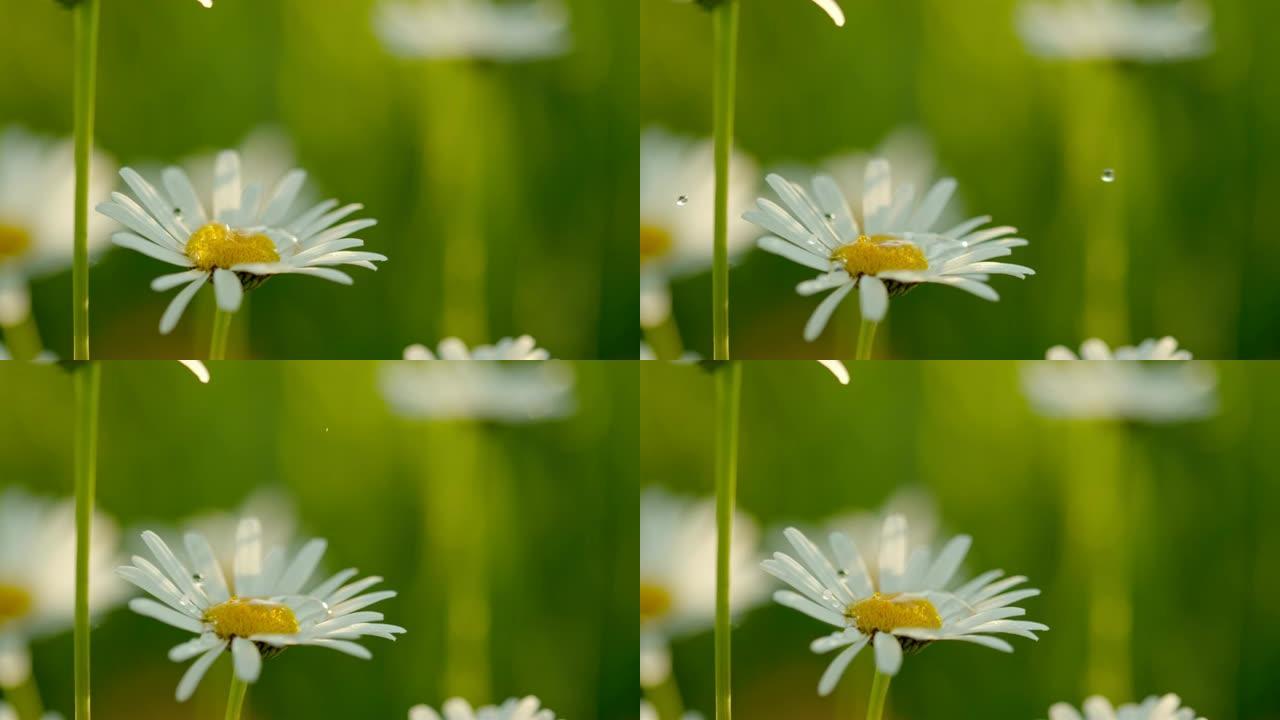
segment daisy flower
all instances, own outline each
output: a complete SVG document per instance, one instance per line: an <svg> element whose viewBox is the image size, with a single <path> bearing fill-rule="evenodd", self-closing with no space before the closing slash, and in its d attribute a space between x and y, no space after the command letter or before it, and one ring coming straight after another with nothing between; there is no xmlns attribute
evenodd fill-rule
<svg viewBox="0 0 1280 720"><path fill-rule="evenodd" d="M439 713L427 705L417 705L409 711L409 720L556 720L556 714L549 709L540 707L540 700L532 695L520 699L512 698L497 706L487 706L474 709L464 699L454 698L446 701Z"/></svg>
<svg viewBox="0 0 1280 720"><path fill-rule="evenodd" d="M13 707L0 700L0 720L21 720L17 712ZM40 720L64 720L60 714L53 712L46 712L41 716Z"/></svg>
<svg viewBox="0 0 1280 720"><path fill-rule="evenodd" d="M843 648L822 676L818 690L821 695L829 695L850 663L865 645L873 645L877 671L891 677L899 672L904 654L914 653L935 641L954 640L969 642L1012 653L1012 646L994 634L1011 634L1038 640L1034 632L1049 629L1043 624L1016 619L1026 612L1013 604L1039 594L1039 589L1012 589L1026 581L1021 575L1001 579L1004 572L995 569L957 587L952 581L971 544L969 536L956 536L934 557L927 547L909 547L907 523L902 515L887 517L882 526L878 557L871 557L842 532L830 534L834 563L800 531L789 527L785 533L798 558L778 552L762 566L797 591L777 591L774 600L840 629L811 643L811 649L820 654Z"/></svg>
<svg viewBox="0 0 1280 720"><path fill-rule="evenodd" d="M642 494L640 512L639 607L640 616L641 682L646 687L656 685L665 679L670 669L669 643L673 638L709 630L714 626L716 598L716 559L717 537L714 499L696 500L671 494L659 489L648 489ZM758 570L758 528L751 517L740 511L735 514L731 554L732 564L731 606L736 614L760 604L768 595L766 579Z"/></svg>
<svg viewBox="0 0 1280 720"><path fill-rule="evenodd" d="M369 635L392 640L405 629L382 623L383 615L363 608L395 596L395 591L364 592L382 579L371 577L348 583L358 571L346 569L317 584L308 583L326 549L325 540L310 540L290 561L282 547L263 548L263 528L257 519L246 518L238 525L233 576L228 583L207 538L192 532L184 536L189 562L182 561L156 533L148 531L141 535L158 564L134 555L133 564L116 569L119 575L156 598L136 598L128 604L132 610L198 636L173 648L168 657L178 663L196 658L177 686L176 698L181 702L189 698L210 666L223 653L230 650L236 677L249 684L259 679L263 657L273 657L291 646L311 645L335 650L367 660L372 653L353 641Z"/></svg>
<svg viewBox="0 0 1280 720"><path fill-rule="evenodd" d="M744 218L774 234L758 240L759 247L822 273L818 278L801 283L796 290L806 296L834 289L818 306L805 326L804 337L808 342L818 338L839 303L857 286L863 319L879 323L887 312L889 297L903 294L923 282L952 286L993 302L1000 298L987 283L990 275L999 274L1023 278L1035 273L1030 268L991 260L1012 254L1012 248L1026 245L1028 241L1013 236L1017 229L1008 226L980 229L992 218L982 215L940 232L933 228L957 186L953 179L939 180L918 203L912 185L900 185L896 194L891 191L890 164L882 159L867 164L862 201L863 222L859 224L834 179L824 174L813 179L813 194L775 173L766 179L787 208L761 197Z"/></svg>
<svg viewBox="0 0 1280 720"><path fill-rule="evenodd" d="M353 278L331 266L348 264L375 270L374 262L387 260L383 254L353 250L365 243L350 236L377 223L372 219L339 222L363 207L357 203L335 209L339 203L331 199L299 214L291 210L307 174L295 169L283 177L267 197L260 183L242 184L240 155L232 150L218 154L214 175L214 187L209 214L184 171L174 166L163 171L164 194L129 167L119 173L138 198L138 202L121 193L113 193L111 201L98 205L97 210L130 230L112 235L114 243L187 270L155 278L151 287L159 292L185 285L163 313L159 331L166 334L174 328L195 293L208 282L213 283L219 309L231 313L239 309L244 290L256 288L275 274L296 274L313 276L349 285Z"/></svg>
<svg viewBox="0 0 1280 720"><path fill-rule="evenodd" d="M1045 58L1087 60L1101 59L1150 63L1168 62L1198 58L1213 51L1212 16L1208 7L1198 0L1140 4L1129 0L1064 0L1060 2L1025 2L1019 9L1017 27L1023 41L1034 54Z"/></svg>
<svg viewBox="0 0 1280 720"><path fill-rule="evenodd" d="M13 687L25 681L30 672L29 643L33 640L68 631L74 625L76 537L73 501L55 501L30 495L15 487L0 493L0 687ZM100 615L124 599L126 588L109 572L116 559L118 533L113 520L102 513L96 513L89 555L90 585L89 604L91 615Z"/></svg>
<svg viewBox="0 0 1280 720"><path fill-rule="evenodd" d="M74 231L72 209L74 205L75 173L72 141L52 139L32 134L17 126L0 131L0 325L14 325L26 320L30 310L29 282L68 269L72 265ZM114 163L100 151L93 156L89 181L89 198L105 198L111 190ZM90 255L95 255L108 246L109 225L104 218L91 218L88 228Z"/></svg>
<svg viewBox="0 0 1280 720"><path fill-rule="evenodd" d="M713 254L715 177L712 141L680 137L656 128L643 132L640 143L639 248L640 276L640 321L643 327L654 327L666 321L671 312L670 283L674 280L707 271L711 268ZM756 193L757 170L754 160L737 151L731 161L728 188L729 221L727 239L731 261L750 248L754 232L751 225L739 218L739 213L749 206Z"/></svg>
<svg viewBox="0 0 1280 720"><path fill-rule="evenodd" d="M940 522L935 501L928 491L919 487L908 487L896 491L886 500L879 510L864 510L835 516L824 523L827 533L839 532L847 536L866 557L879 557L879 544L884 518L893 515L902 515L906 520L907 534L906 539L908 547L932 547L938 535ZM878 574L878 566L873 563L866 568L875 582Z"/></svg>
<svg viewBox="0 0 1280 720"><path fill-rule="evenodd" d="M538 347L536 340L527 334L516 338L503 338L493 345L482 345L469 349L459 338L447 338L441 341L435 353L429 348L420 344L411 345L404 350L404 360L546 360L550 359L549 351Z"/></svg>
<svg viewBox="0 0 1280 720"><path fill-rule="evenodd" d="M266 548L279 547L288 552L299 549L297 512L292 500L282 489L269 487L255 490L246 497L234 511L213 510L199 513L183 521L180 526L204 537L212 548L214 556L225 576L233 575L237 547L236 538L241 518L249 517L258 518L262 529L262 546ZM185 533L171 528L157 532L170 547L183 546ZM140 549L136 543L131 549Z"/></svg>
<svg viewBox="0 0 1280 720"><path fill-rule="evenodd" d="M485 420L503 423L523 423L543 421L571 415L575 411L574 377L570 366L556 361L531 363L402 361L383 364L380 378L381 389L386 400L395 412L406 418L437 420Z"/></svg>
<svg viewBox="0 0 1280 720"><path fill-rule="evenodd" d="M507 62L529 61L558 56L569 50L568 11L556 0L534 0L512 4L500 4L485 0L425 0L399 1L385 0L376 9L373 26L381 41L392 53L402 57L434 59L473 59Z"/></svg>
<svg viewBox="0 0 1280 720"><path fill-rule="evenodd" d="M840 153L821 162L821 171L832 178L847 198L861 198L864 194L864 183L869 163L881 158L890 164L895 181L900 185L909 184L914 188L927 188L938 175L938 163L932 142L927 134L915 127L903 127L893 131L871 152L856 151ZM961 215L961 204L955 194L936 221L939 225L952 226L964 219ZM862 208L856 204L851 209L856 221L863 222Z"/></svg>
<svg viewBox="0 0 1280 720"><path fill-rule="evenodd" d="M1051 348L1046 355L1048 361L1027 364L1022 373L1023 390L1036 412L1054 418L1124 420L1149 423L1168 423L1199 419L1215 415L1218 406L1216 374L1208 363L1183 362L1191 358L1190 352L1178 348L1176 340L1167 337L1160 340L1148 340L1135 347L1121 347L1113 351L1100 340L1089 340L1083 344L1079 355L1062 346ZM1165 362L1129 362L1125 361L1169 361Z"/></svg>
<svg viewBox="0 0 1280 720"><path fill-rule="evenodd" d="M1181 699L1176 694L1167 694L1161 697L1150 696L1140 704L1125 704L1115 709L1108 700L1099 696L1090 697L1085 701L1082 714L1069 704L1059 702L1049 709L1049 720L1121 720L1205 720L1188 707L1180 707Z"/></svg>

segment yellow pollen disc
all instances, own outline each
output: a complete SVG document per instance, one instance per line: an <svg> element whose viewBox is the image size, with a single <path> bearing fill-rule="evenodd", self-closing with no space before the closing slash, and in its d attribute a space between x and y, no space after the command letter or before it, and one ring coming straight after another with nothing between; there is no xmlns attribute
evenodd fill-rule
<svg viewBox="0 0 1280 720"><path fill-rule="evenodd" d="M854 620L859 631L868 636L876 632L890 632L899 628L909 627L937 629L942 627L942 619L933 604L925 598L914 598L902 600L896 600L897 595L875 594L850 606L846 611L846 615Z"/></svg>
<svg viewBox="0 0 1280 720"><path fill-rule="evenodd" d="M832 260L843 264L850 276L872 275L891 270L928 270L928 263L922 251L916 246L891 236L870 236L862 235L854 242L839 248L832 254Z"/></svg>
<svg viewBox="0 0 1280 720"><path fill-rule="evenodd" d="M185 253L199 269L209 271L218 268L228 269L240 263L269 263L280 261L274 242L264 234L249 234L237 231L219 223L210 223L195 231L188 240L185 247Z"/></svg>
<svg viewBox="0 0 1280 720"><path fill-rule="evenodd" d="M9 622L23 617L32 609L32 599L30 595L24 588L0 582L0 629Z"/></svg>
<svg viewBox="0 0 1280 720"><path fill-rule="evenodd" d="M0 223L0 261L19 256L29 249L31 242L30 234L22 227Z"/></svg>
<svg viewBox="0 0 1280 720"><path fill-rule="evenodd" d="M229 600L210 608L205 612L204 620L211 625L214 632L221 638L240 637L244 638L261 634L276 634L289 635L298 633L300 629L296 616L288 606L268 601L233 597Z"/></svg>
<svg viewBox="0 0 1280 720"><path fill-rule="evenodd" d="M673 600L671 595L664 587L641 581L639 590L640 618L641 622L655 620L667 614L673 606Z"/></svg>
<svg viewBox="0 0 1280 720"><path fill-rule="evenodd" d="M657 259L667 254L672 247L673 241L670 233L660 228L641 224L639 231L639 254L641 263Z"/></svg>

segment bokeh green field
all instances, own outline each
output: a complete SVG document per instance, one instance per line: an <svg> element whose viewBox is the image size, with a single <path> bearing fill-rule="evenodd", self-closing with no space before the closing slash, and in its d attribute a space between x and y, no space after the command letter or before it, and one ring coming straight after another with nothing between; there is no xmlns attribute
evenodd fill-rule
<svg viewBox="0 0 1280 720"><path fill-rule="evenodd" d="M374 0L315 3L304 0L221 0L209 11L192 1L104 2L97 123L98 144L124 164L158 164L237 145L252 130L265 125L280 128L290 137L317 197L362 203L379 225L363 234L368 249L390 257L377 274L362 270L350 289L302 278L281 279L254 293L232 328L232 357L324 359L395 358L406 345L458 334L471 345L527 332L559 358L635 357L634 256L615 239L629 234L634 221L637 36L632 19L595 0L568 0L572 51L560 58L524 64L450 62L426 64L392 58L371 30ZM0 48L0 127L16 124L50 134L69 135L71 126L72 18L54 1L0 0L0 16L9 36ZM201 297L172 336L160 337L155 329L170 295L151 292L149 281L170 266L115 248L99 261L92 275L92 336L96 358L204 357L213 310L211 297ZM33 302L46 343L62 357L70 356L70 272L39 283ZM483 281L446 293L447 277L467 275L444 267L443 248L450 237L484 250Z"/></svg>
<svg viewBox="0 0 1280 720"><path fill-rule="evenodd" d="M472 688L482 702L535 693L565 718L626 718L635 716L635 615L637 380L634 368L606 363L575 363L578 411L572 418L516 427L406 421L390 414L378 392L375 363L213 363L211 384L201 387L175 363L108 363L104 368L98 504L132 533L152 526L178 527L183 519L208 510L234 511L252 490L274 486L293 498L302 534L330 540L324 566L331 572L353 565L401 594L375 608L409 631L396 642L368 643L375 657L367 662L318 648L297 649L265 663L262 679L250 689L246 716L260 720L310 717L403 719L413 703L438 704L460 687ZM188 704L178 705L172 697L184 667L164 657L185 633L119 608L105 617L93 634L94 711L100 719L222 718L231 662L221 659ZM16 483L38 493L71 494L71 379L58 368L6 363L0 369L0 489ZM72 640L69 632L34 646L37 678L47 703L70 718L72 691ZM475 589L478 572L489 590L453 623L446 619L447 598L458 583ZM472 647L465 639L486 636L488 641ZM466 657L451 656L446 647L462 648ZM462 626L463 643L447 639Z"/></svg>
<svg viewBox="0 0 1280 720"><path fill-rule="evenodd" d="M758 363L744 367L738 507L756 517L773 543L786 523L814 527L825 519L855 510L877 510L897 489L923 486L934 498L944 535L972 535L966 578L993 567L1026 576L1044 595L1023 602L1027 617L1050 626L1038 643L1012 637L1012 656L961 643L940 643L907 658L889 693L889 714L896 718L1042 718L1055 701L1079 703L1099 686L1130 685L1130 695L1118 701L1175 691L1204 717L1267 720L1280 717L1280 691L1274 681L1280 662L1280 584L1274 572L1280 537L1273 515L1280 502L1280 483L1272 449L1280 387L1274 368L1256 363L1219 363L1221 412L1214 420L1156 428L1044 420L1031 413L1020 391L1018 363L871 363L854 367L851 386L840 387L815 363ZM768 601L742 617L733 636L735 717L745 720L862 718L872 673L869 651L858 657L834 696L819 699L816 685L830 657L810 654L808 644L831 628ZM703 497L712 494L713 378L697 368L646 363L642 370L641 483ZM1116 536L1127 538L1122 549L1132 560L1131 662L1109 675L1091 675L1090 629L1091 584L1115 558ZM674 670L687 704L709 715L713 705L713 649L710 631L674 643ZM1105 502L1122 497L1120 527L1099 522ZM1123 443L1117 466L1108 467L1103 449ZM1121 613L1108 613L1102 621L1123 628Z"/></svg>
<svg viewBox="0 0 1280 720"><path fill-rule="evenodd" d="M1173 334L1200 357L1258 359L1280 355L1280 292L1271 280L1280 266L1280 247L1274 240L1269 213L1280 186L1276 149L1280 134L1280 96L1271 78L1280 68L1280 56L1271 51L1271 30L1280 18L1280 4L1255 0L1206 0L1214 14L1215 53L1202 60L1164 65L1133 65L1102 69L1033 59L1014 32L1016 0L901 0L896 2L842 1L848 24L839 29L811 2L742 0L737 135L741 149L755 156L765 170L812 165L836 153L873 150L898 127L918 127L932 141L941 172L956 177L968 215L991 214L997 224L1016 225L1031 243L1010 259L1038 271L1030 280L998 278L991 284L1003 297L998 306L939 286L919 289L893 303L876 352L885 358L1038 359L1052 344L1074 345L1097 333L1114 345ZM820 340L806 345L800 331L819 298L799 298L793 287L812 272L755 249L731 273L731 338L738 358L853 357L858 319L855 298L845 302ZM711 131L712 23L697 5L641 0L641 123L706 137ZM1083 246L1095 233L1107 233L1106 248L1128 248L1128 291L1099 323L1082 320L1086 291L1099 281L1084 271ZM674 296L677 321L689 347L710 355L710 278L705 275L678 283ZM1105 185L1099 178L1105 167L1115 168L1116 183Z"/></svg>

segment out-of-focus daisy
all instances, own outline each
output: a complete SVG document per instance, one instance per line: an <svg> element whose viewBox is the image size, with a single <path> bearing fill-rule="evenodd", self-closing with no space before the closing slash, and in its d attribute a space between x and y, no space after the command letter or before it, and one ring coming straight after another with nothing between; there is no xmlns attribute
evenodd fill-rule
<svg viewBox="0 0 1280 720"><path fill-rule="evenodd" d="M186 531L166 530L157 532L170 547L182 546L185 532L193 532L202 536L207 540L225 576L233 575L237 545L236 536L242 518L249 517L258 518L262 529L262 545L266 548L279 547L289 552L300 548L297 513L293 500L280 488L269 487L255 490L242 501L238 508L232 511L213 510L196 514L180 523Z"/></svg>
<svg viewBox="0 0 1280 720"><path fill-rule="evenodd" d="M639 715L640 720L660 720L656 709L650 704L641 700ZM703 716L697 712L687 711L681 716L680 720L703 720Z"/></svg>
<svg viewBox="0 0 1280 720"><path fill-rule="evenodd" d="M49 351L42 351L32 362L44 364L52 363L57 361L57 356ZM0 342L0 360L13 360L12 356L4 344Z"/></svg>
<svg viewBox="0 0 1280 720"><path fill-rule="evenodd" d="M298 167L297 154L291 137L279 127L274 125L262 125L251 130L235 148L240 158L241 184L259 184L264 188L269 187ZM219 152L210 151L193 155L180 161L182 168L186 173L198 197L209 197L213 196ZM315 187L305 184L299 190L294 204L310 207L316 202ZM155 186L163 185L162 168L157 168L139 171Z"/></svg>
<svg viewBox="0 0 1280 720"><path fill-rule="evenodd" d="M18 715L17 711L13 707L0 700L0 720L21 720ZM41 716L40 720L63 720L63 716L55 712L46 712Z"/></svg>
<svg viewBox="0 0 1280 720"><path fill-rule="evenodd" d="M12 687L23 683L30 672L29 641L71 630L74 622L76 537L73 501L54 501L29 495L20 489L12 488L0 493L0 687ZM92 615L100 615L125 598L126 588L109 572L116 559L118 532L112 519L101 513L95 513L89 556L90 578L89 608Z"/></svg>
<svg viewBox="0 0 1280 720"><path fill-rule="evenodd" d="M1172 361L1193 359L1192 354L1185 349L1180 349L1175 338L1168 336L1158 339L1147 339L1136 346L1122 346L1113 350L1101 339L1088 339L1082 345L1079 355L1066 346L1056 346L1047 351L1046 360L1145 360L1156 361L1167 360Z"/></svg>
<svg viewBox="0 0 1280 720"><path fill-rule="evenodd" d="M1181 699L1176 694L1167 694L1161 697L1150 696L1140 704L1125 704L1115 709L1108 700L1099 696L1094 696L1087 699L1083 706L1083 715L1072 706L1066 703L1059 703L1052 706L1049 711L1049 720L1205 720L1188 707L1181 707Z"/></svg>
<svg viewBox="0 0 1280 720"><path fill-rule="evenodd" d="M71 266L74 246L73 214L75 181L74 152L72 140L55 140L30 133L19 127L9 127L0 134L0 325L13 325L26 320L30 310L29 281L65 270ZM93 156L89 181L89 198L105 198L111 191L114 163L103 152ZM91 218L88 228L89 252L96 254L107 246L109 225L103 218Z"/></svg>
<svg viewBox="0 0 1280 720"><path fill-rule="evenodd" d="M640 320L643 326L652 327L663 323L671 313L669 284L672 280L710 270L713 255L715 175L712 141L677 136L660 129L649 129L642 135L640 146L639 250L641 295ZM738 216L749 206L756 193L757 168L753 159L738 151L731 161L728 188L729 221L727 239L731 260L750 247L754 230Z"/></svg>
<svg viewBox="0 0 1280 720"><path fill-rule="evenodd" d="M827 14L837 26L843 26L845 23L845 17L838 3L834 0L813 0L813 2ZM680 2L696 2L701 5L709 7L713 7L721 2L721 0L676 0Z"/></svg>
<svg viewBox="0 0 1280 720"><path fill-rule="evenodd" d="M1079 355L1062 346L1049 349L1046 361L1027 364L1022 373L1023 389L1035 410L1044 416L1077 419L1107 419L1154 423L1188 421L1212 416L1217 410L1217 375L1207 363L1188 362L1192 354L1178 348L1174 338L1145 341L1136 347L1121 347L1112 352L1100 339L1084 342Z"/></svg>
<svg viewBox="0 0 1280 720"><path fill-rule="evenodd" d="M493 345L481 345L470 349L459 338L447 338L440 342L436 352L421 344L411 345L404 350L404 360L510 360L529 361L550 359L549 351L538 347L535 339L528 335L523 335L516 338L503 338Z"/></svg>
<svg viewBox="0 0 1280 720"><path fill-rule="evenodd" d="M671 494L659 489L648 489L642 495L640 513L639 608L640 615L641 685L652 686L664 681L670 670L669 641L674 638L711 629L715 622L717 537L714 499L696 500ZM731 553L733 579L730 604L736 614L760 604L769 595L766 579L757 568L758 530L753 518L738 510L735 514Z"/></svg>
<svg viewBox="0 0 1280 720"><path fill-rule="evenodd" d="M1139 4L1130 0L1063 0L1052 2L1024 2L1019 9L1017 23L1019 34L1032 53L1043 57L1065 59L1103 59L1149 63L1168 62L1202 57L1213 51L1211 10L1202 2L1195 0Z"/></svg>
<svg viewBox="0 0 1280 720"><path fill-rule="evenodd" d="M834 563L801 532L791 527L785 533L795 550L796 558L780 552L763 563L766 570L796 590L775 592L775 601L841 629L810 644L813 652L824 653L843 648L820 679L819 694L829 695L856 654L869 643L874 646L877 671L892 676L899 672L904 654L916 652L935 641L952 640L970 642L1010 653L1014 648L995 634L1011 634L1037 640L1035 632L1049 629L1043 624L1016 619L1026 612L1013 604L1039 594L1039 589L1012 590L1027 580L1020 575L1001 579L1003 571L989 571L960 586L952 582L971 544L969 536L956 536L934 557L927 547L909 547L907 521L900 515L891 515L882 526L878 557L870 556L843 533L830 534ZM878 566L874 578L869 569L873 562Z"/></svg>
<svg viewBox="0 0 1280 720"><path fill-rule="evenodd" d="M445 702L439 713L427 705L417 705L409 711L409 720L556 720L556 714L549 709L540 707L540 700L532 695L520 699L512 698L497 706L486 706L473 709L467 701L456 697Z"/></svg>
<svg viewBox="0 0 1280 720"><path fill-rule="evenodd" d="M263 528L257 519L245 518L238 527L233 577L228 584L208 539L195 532L184 536L189 562L182 561L156 533L146 532L141 535L159 565L135 555L133 564L116 569L118 574L156 598L139 598L128 603L132 610L199 636L170 650L169 659L178 663L197 658L181 679L175 695L180 702L188 699L211 664L226 650L232 654L235 676L250 684L259 678L263 657L272 657L292 646L311 645L335 650L367 660L372 653L353 641L368 635L393 640L404 628L383 623L383 614L363 609L395 596L395 591L364 592L382 580L374 576L348 583L358 572L347 568L319 584L308 583L326 549L325 540L311 540L290 560L282 547L263 548Z"/></svg>
<svg viewBox="0 0 1280 720"><path fill-rule="evenodd" d="M217 155L211 210L208 214L185 171L172 166L163 172L163 193L129 167L119 173L138 198L137 202L122 193L113 193L111 201L98 205L97 211L125 225L130 231L113 234L114 243L187 270L159 277L152 282L152 289L162 291L185 285L162 315L160 332L170 333L196 292L212 280L219 309L232 313L239 309L244 289L253 289L277 273L309 275L349 285L353 278L331 266L352 265L376 270L375 262L387 259L383 254L353 250L365 242L350 236L377 223L371 219L339 222L363 207L355 203L338 208L337 200L329 200L299 214L291 211L307 174L299 169L287 173L267 196L261 183L242 184L240 155L232 150Z"/></svg>
<svg viewBox="0 0 1280 720"><path fill-rule="evenodd" d="M533 0L511 4L494 3L488 0L385 0L377 8L374 18L374 27L383 44L394 54L405 57L433 59L473 59L506 62L529 61L558 56L568 51L570 43L568 10L557 0Z"/></svg>
<svg viewBox="0 0 1280 720"><path fill-rule="evenodd" d="M901 514L906 520L908 547L932 547L938 532L939 520L936 504L933 498L925 489L918 487L907 487L894 492L877 511L859 511L836 516L823 523L829 532L839 532L845 534L866 557L879 557L879 546L884 517ZM867 569L875 582L878 572L878 565L872 563Z"/></svg>
<svg viewBox="0 0 1280 720"><path fill-rule="evenodd" d="M917 189L922 189L930 185L938 175L938 165L932 141L923 131L913 127L903 127L892 132L871 152L846 152L829 158L821 163L821 171L834 179L846 198L861 198L864 194L864 184L868 164L879 158L890 163L895 181L901 186L908 184ZM954 193L936 222L943 226L952 226L965 218L960 216L961 208L957 197ZM858 222L863 222L862 207L855 205L850 210Z"/></svg>
<svg viewBox="0 0 1280 720"><path fill-rule="evenodd" d="M670 362L681 364L692 364L703 360L702 356L697 353L690 351L685 351L679 358ZM650 345L642 342L639 348L639 360L659 360Z"/></svg>
<svg viewBox="0 0 1280 720"><path fill-rule="evenodd" d="M510 423L538 422L567 416L575 411L574 376L569 366L556 361L528 363L399 361L383 364L380 377L381 391L392 409L404 417L437 420L471 419Z"/></svg>
<svg viewBox="0 0 1280 720"><path fill-rule="evenodd" d="M761 197L744 218L774 234L760 239L759 247L824 274L800 284L796 290L804 296L835 290L818 305L805 327L804 338L812 342L821 333L837 306L855 287L859 288L862 317L876 323L887 313L889 297L903 294L923 282L956 287L993 302L1000 298L987 283L991 274L1000 274L1023 278L1035 273L1030 268L991 260L1012 254L1012 248L1026 245L1028 241L1013 236L1017 229L1008 226L980 229L992 219L982 215L940 232L933 228L957 186L953 179L940 180L917 202L914 187L902 184L895 193L891 188L890 164L878 159L867 164L862 201L863 219L859 224L836 182L827 174L814 177L812 193L776 174L766 178L787 208Z"/></svg>

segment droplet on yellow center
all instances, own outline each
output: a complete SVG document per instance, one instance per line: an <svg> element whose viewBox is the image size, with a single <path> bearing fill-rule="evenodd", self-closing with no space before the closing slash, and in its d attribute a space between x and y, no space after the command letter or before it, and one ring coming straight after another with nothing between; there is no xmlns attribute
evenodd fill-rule
<svg viewBox="0 0 1280 720"><path fill-rule="evenodd" d="M278 634L289 635L298 633L300 629L297 619L292 609L285 605L264 600L234 598L210 608L205 612L204 619L218 636L224 639L235 637L245 638L261 634Z"/></svg>
<svg viewBox="0 0 1280 720"><path fill-rule="evenodd" d="M673 600L669 591L662 586L641 581L639 593L640 616L641 622L654 620L666 615L672 608Z"/></svg>
<svg viewBox="0 0 1280 720"><path fill-rule="evenodd" d="M9 622L23 617L28 614L32 606L32 599L30 595L24 588L14 585L0 583L0 629Z"/></svg>
<svg viewBox="0 0 1280 720"><path fill-rule="evenodd" d="M672 237L666 230L652 226L641 224L639 231L639 254L641 263L659 258L667 254L671 248L673 243Z"/></svg>
<svg viewBox="0 0 1280 720"><path fill-rule="evenodd" d="M895 270L928 270L928 263L922 251L915 245L891 236L870 236L862 235L854 242L841 247L833 253L832 260L843 264L849 275L856 278L862 275L874 275L884 271Z"/></svg>
<svg viewBox="0 0 1280 720"><path fill-rule="evenodd" d="M31 245L31 236L24 228L14 225L0 223L0 261L19 256L28 250Z"/></svg>
<svg viewBox="0 0 1280 720"><path fill-rule="evenodd" d="M866 635L870 635L874 632L891 632L896 629L907 627L938 629L942 627L942 620L937 610L929 600L922 598L912 598L899 600L897 595L875 594L850 606L845 614L854 620L859 631Z"/></svg>
<svg viewBox="0 0 1280 720"><path fill-rule="evenodd" d="M185 253L199 269L208 271L217 268L227 269L242 263L263 263L278 262L280 258L274 242L263 233L249 234L234 230L221 223L210 223L196 230L186 242Z"/></svg>

